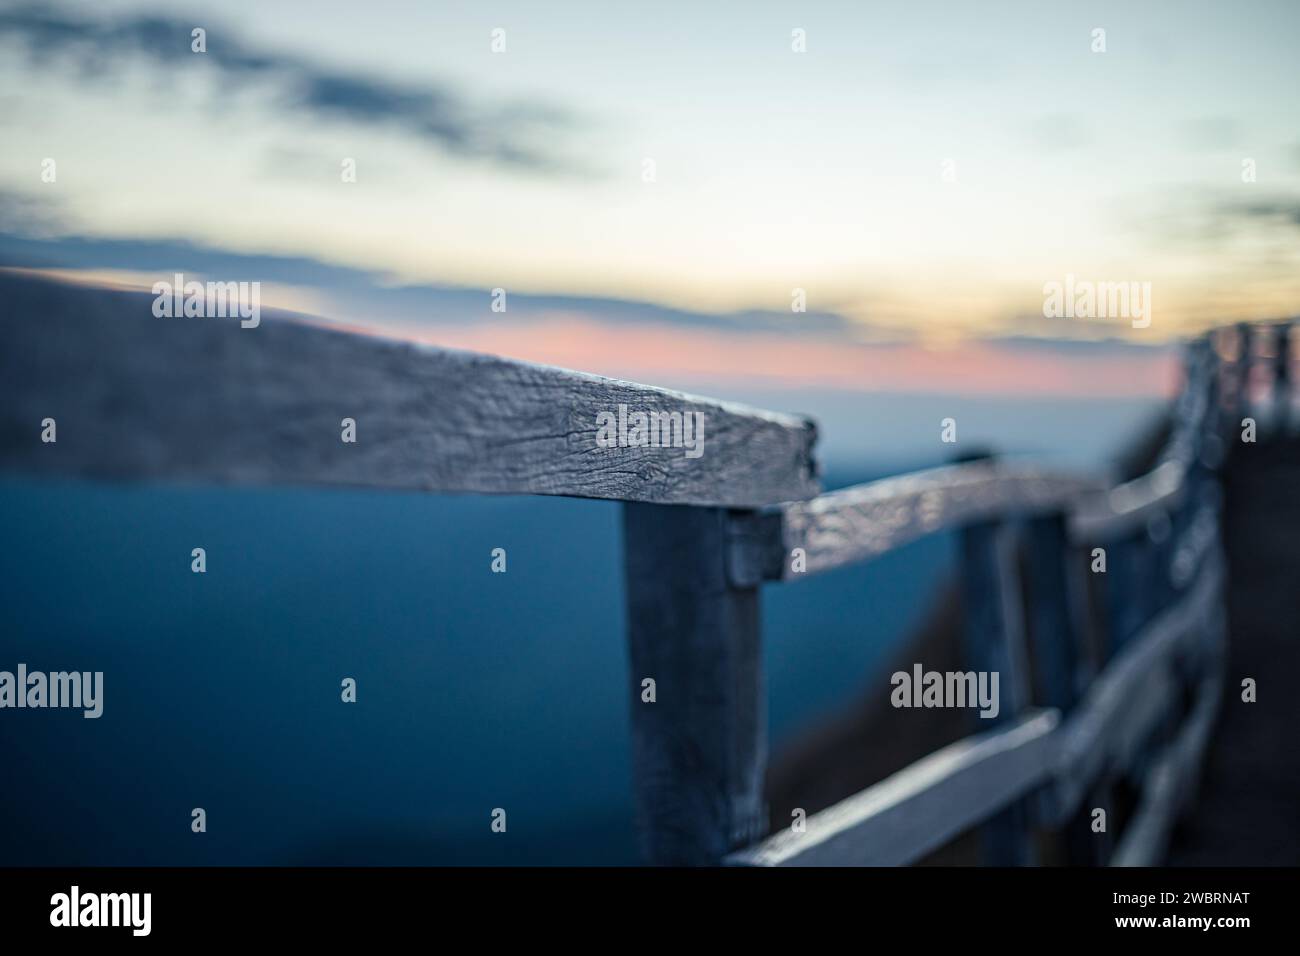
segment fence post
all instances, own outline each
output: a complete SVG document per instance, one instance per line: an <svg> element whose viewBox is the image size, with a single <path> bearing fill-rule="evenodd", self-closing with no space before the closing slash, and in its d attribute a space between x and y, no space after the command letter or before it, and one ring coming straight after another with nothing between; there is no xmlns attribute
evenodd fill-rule
<svg viewBox="0 0 1300 956"><path fill-rule="evenodd" d="M1227 420L1226 427L1221 429L1221 433L1229 448L1234 447L1244 416L1251 414L1251 367L1255 345L1251 323L1237 323L1236 328L1236 359L1232 366L1232 401L1223 414Z"/></svg>
<svg viewBox="0 0 1300 956"><path fill-rule="evenodd" d="M1230 435L1237 433L1240 427L1241 418L1250 414L1250 391L1252 383L1253 355L1254 346L1252 325L1246 321L1237 325L1239 338L1235 372L1235 389L1233 414L1228 431Z"/></svg>
<svg viewBox="0 0 1300 956"><path fill-rule="evenodd" d="M1071 549L1064 515L1048 515L1027 521L1028 573L1031 614L1031 636L1044 706L1057 708L1067 715L1074 707L1097 672L1097 664L1088 646L1085 624L1089 614L1086 576L1090 574L1091 554ZM1109 780L1100 780L1088 789L1087 797L1071 815L1058 823L1064 864L1094 866L1104 864L1110 852L1110 840L1092 832L1092 809L1100 806L1109 809L1114 805ZM1055 812L1050 805L1043 809Z"/></svg>
<svg viewBox="0 0 1300 956"><path fill-rule="evenodd" d="M766 832L763 780L766 758L766 712L760 653L759 586L736 586L729 578L727 560L729 515L726 509L627 503L623 505L626 602L628 621L634 799L643 850L649 863L675 865L716 865L727 852L756 840ZM646 679L654 680L654 702L647 701Z"/></svg>
<svg viewBox="0 0 1300 956"><path fill-rule="evenodd" d="M1012 525L996 520L972 524L960 531L961 567L966 614L965 650L969 666L975 670L999 674L999 713L994 719L975 718L983 730L1013 720L1028 705L1028 676L1025 658L1023 617ZM988 864L1006 866L1028 865L1032 860L1027 801L1021 800L996 815L982 828Z"/></svg>
<svg viewBox="0 0 1300 956"><path fill-rule="evenodd" d="M1291 361L1290 327L1289 323L1283 323L1277 326L1277 333L1275 341L1274 403L1275 407L1275 432L1280 441L1284 437L1289 423L1291 407Z"/></svg>
<svg viewBox="0 0 1300 956"><path fill-rule="evenodd" d="M1070 579L1070 550L1064 514L1056 513L1033 518L1026 522L1027 574L1030 598L1029 630L1034 652L1038 683L1042 690L1042 705L1059 709L1065 715L1075 704L1082 684L1081 675L1086 669L1078 596Z"/></svg>

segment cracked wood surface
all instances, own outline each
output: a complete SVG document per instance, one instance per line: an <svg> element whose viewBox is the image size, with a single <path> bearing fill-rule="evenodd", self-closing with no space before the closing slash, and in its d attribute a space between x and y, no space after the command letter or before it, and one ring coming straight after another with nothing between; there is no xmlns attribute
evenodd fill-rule
<svg viewBox="0 0 1300 956"><path fill-rule="evenodd" d="M265 312L259 327L244 329L235 318L157 318L150 293L85 288L12 272L0 274L0 327L0 467L7 471L127 480L343 486L452 492L535 494L746 508L814 496L818 490L812 456L815 428L808 420L602 377L335 329ZM701 412L704 417L703 454L689 459L681 447L598 447L597 416L622 404L631 410ZM57 443L40 441L44 418L57 421ZM357 442L343 443L340 422L355 418Z"/></svg>

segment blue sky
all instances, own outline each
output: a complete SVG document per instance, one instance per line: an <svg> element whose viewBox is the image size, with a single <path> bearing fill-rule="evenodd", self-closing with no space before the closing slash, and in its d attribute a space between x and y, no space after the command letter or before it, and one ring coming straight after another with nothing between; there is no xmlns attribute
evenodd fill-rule
<svg viewBox="0 0 1300 956"><path fill-rule="evenodd" d="M381 282L639 302L691 313L788 313L793 288L806 289L809 312L840 316L847 339L899 334L941 344L966 335L1095 334L1088 326L1042 325L1043 284L1066 276L1153 283L1157 321L1139 335L1118 324L1114 334L1159 341L1215 320L1293 313L1300 288L1299 6L1293 3L712 4L480 3L111 3L1 6L0 199L14 230L106 240L180 241L251 256L299 257L366 272ZM333 307L318 289L282 289L284 303L316 312ZM190 26L207 30L207 54L189 51ZM41 182L45 158L57 160L57 182ZM792 52L793 30L806 31L806 53ZM355 160L356 183L342 182L341 164ZM1242 161L1254 162L1255 181L1242 182ZM505 51L490 49L496 28L504 30ZM1094 52L1096 28L1105 30L1105 52Z"/></svg>

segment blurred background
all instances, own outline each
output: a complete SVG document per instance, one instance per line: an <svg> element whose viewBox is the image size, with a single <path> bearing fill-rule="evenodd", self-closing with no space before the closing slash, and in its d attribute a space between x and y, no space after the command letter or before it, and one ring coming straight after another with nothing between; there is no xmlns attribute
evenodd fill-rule
<svg viewBox="0 0 1300 956"><path fill-rule="evenodd" d="M945 461L939 420L956 417L962 446L1104 468L1155 419L1176 386L1178 340L1215 323L1294 313L1300 279L1300 133L1295 128L1300 9L1291 3L713 4L666 3L627 10L594 3L113 3L0 4L0 266L84 284L145 289L179 271L197 280L262 282L263 303L348 327L590 371L816 417L827 488ZM619 507L608 501L102 486L3 479L0 493L0 668L105 670L105 716L10 710L0 722L2 864L633 862ZM772 741L778 751L847 707L930 611L951 564L952 541L937 535L867 565L763 594ZM1045 283L1079 280L1151 283L1152 320L1044 318ZM492 807L508 809L511 839L498 841L487 827ZM208 809L209 833L196 840L187 827L192 806ZM205 577L187 571L195 541L211 555ZM358 679L358 705L338 706L341 677ZM487 574L492 547L508 549L509 574Z"/></svg>

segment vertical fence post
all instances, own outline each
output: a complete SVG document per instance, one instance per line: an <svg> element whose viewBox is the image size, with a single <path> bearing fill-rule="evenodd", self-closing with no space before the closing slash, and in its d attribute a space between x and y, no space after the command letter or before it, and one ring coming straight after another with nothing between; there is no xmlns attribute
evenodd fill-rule
<svg viewBox="0 0 1300 956"><path fill-rule="evenodd" d="M1290 327L1289 323L1278 324L1275 342L1274 403L1275 409L1275 432L1280 441L1284 437L1289 425L1291 406L1291 354Z"/></svg>
<svg viewBox="0 0 1300 956"><path fill-rule="evenodd" d="M1080 688L1080 673L1085 667L1080 609L1076 605L1075 589L1070 580L1070 551L1064 514L1057 513L1033 518L1026 522L1027 574L1030 599L1029 629L1043 705L1059 709L1065 714L1075 705Z"/></svg>
<svg viewBox="0 0 1300 956"><path fill-rule="evenodd" d="M1237 326L1239 336L1235 374L1236 391L1234 408L1229 430L1230 434L1237 433L1240 427L1241 418L1250 414L1254 343L1253 336L1253 328L1250 323L1244 322Z"/></svg>
<svg viewBox="0 0 1300 956"><path fill-rule="evenodd" d="M986 521L969 525L960 532L963 590L966 614L965 651L969 665L973 670L999 673L999 713L995 719L975 718L983 731L1015 718L1028 705L1028 677L1025 656L1022 607L1012 526L1003 521ZM1001 866L1028 865L1032 860L1027 801L1019 801L992 817L983 829L988 864Z"/></svg>
<svg viewBox="0 0 1300 956"><path fill-rule="evenodd" d="M1087 649L1084 630L1086 567L1079 567L1077 553L1071 550L1064 513L1056 513L1032 518L1026 522L1027 582L1029 593L1029 630L1038 686L1041 691L1041 704L1068 714L1076 704L1094 671ZM1063 862L1069 865L1096 865L1099 861L1098 848L1090 830L1091 816L1088 807L1081 806L1061 827ZM1040 804L1045 811L1054 809Z"/></svg>
<svg viewBox="0 0 1300 956"><path fill-rule="evenodd" d="M754 841L767 831L762 785L766 758L766 709L761 667L759 587L739 587L730 582L727 566L728 513L725 509L628 503L623 505L626 602L628 621L634 797L642 846L648 862L673 865L715 865L730 850ZM655 702L644 701L646 679L654 680Z"/></svg>
<svg viewBox="0 0 1300 956"><path fill-rule="evenodd" d="M1239 338L1235 374L1236 390L1232 412L1226 431L1226 437L1229 447L1235 447L1234 439L1238 436L1242 418L1249 415L1253 352L1253 335L1251 326L1247 323L1242 323L1238 326Z"/></svg>

